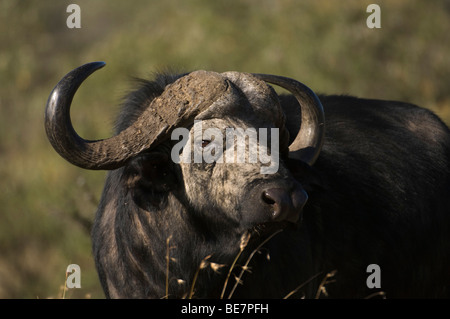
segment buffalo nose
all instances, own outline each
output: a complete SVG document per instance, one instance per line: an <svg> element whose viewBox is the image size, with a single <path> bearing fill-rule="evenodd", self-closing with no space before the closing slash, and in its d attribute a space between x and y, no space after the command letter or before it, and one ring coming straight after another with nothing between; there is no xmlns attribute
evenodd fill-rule
<svg viewBox="0 0 450 319"><path fill-rule="evenodd" d="M271 206L272 210L272 215L271 217L273 221L282 221L297 222L300 217L301 211L308 198L306 192L302 189L297 188L292 191L286 189L280 188L269 188L271 189L264 190L262 194L262 198L265 203Z"/></svg>

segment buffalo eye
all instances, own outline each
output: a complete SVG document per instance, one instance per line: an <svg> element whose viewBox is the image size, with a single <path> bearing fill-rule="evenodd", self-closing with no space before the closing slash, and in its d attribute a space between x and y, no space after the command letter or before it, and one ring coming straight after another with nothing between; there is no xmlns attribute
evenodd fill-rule
<svg viewBox="0 0 450 319"><path fill-rule="evenodd" d="M202 140L202 142L201 147L204 148L212 142L209 140Z"/></svg>

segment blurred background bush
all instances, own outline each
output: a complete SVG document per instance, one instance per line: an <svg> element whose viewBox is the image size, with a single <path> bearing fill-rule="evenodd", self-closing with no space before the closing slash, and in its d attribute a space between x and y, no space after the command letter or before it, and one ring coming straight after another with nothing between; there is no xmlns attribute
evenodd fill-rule
<svg viewBox="0 0 450 319"><path fill-rule="evenodd" d="M77 263L81 268L81 289L72 289L64 294L66 298L103 298L92 258L89 230L100 196L105 173L85 171L67 163L54 152L46 138L43 122L44 107L50 91L61 77L72 69L87 62L102 60L108 65L86 81L75 97L72 114L74 126L83 137L90 139L109 137L123 95L132 88L132 77L151 77L157 71L188 71L198 69L221 71L231 70L277 74L299 79L317 92L333 94L350 94L362 97L402 100L430 108L450 124L450 4L448 0L422 1L400 0L394 1L270 0L158 1L81 0L61 1L1 0L0 8L0 298L62 298L67 264ZM66 27L67 7L72 2L81 7L81 29L70 29ZM381 29L368 29L366 7L371 3L378 3L381 9Z"/></svg>

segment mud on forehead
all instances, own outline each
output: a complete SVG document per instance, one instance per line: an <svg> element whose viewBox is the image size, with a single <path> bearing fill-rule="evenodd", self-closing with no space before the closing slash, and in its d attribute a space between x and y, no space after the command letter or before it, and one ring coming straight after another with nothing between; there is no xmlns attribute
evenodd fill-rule
<svg viewBox="0 0 450 319"><path fill-rule="evenodd" d="M266 126L271 127L283 127L285 122L284 115L279 102L278 96L271 86L249 74L236 72L226 72L219 75L228 82L230 87L224 95L211 104L209 108L204 111L197 116L195 120L205 120L217 118L225 118L231 122L236 122L233 126L240 122L243 126L262 127Z"/></svg>
<svg viewBox="0 0 450 319"><path fill-rule="evenodd" d="M227 72L220 74L229 80L240 89L257 114L267 119L274 119L278 127L284 123L279 123L277 122L285 118L281 108L278 96L273 88L265 82L256 78L252 75L247 73L233 72Z"/></svg>

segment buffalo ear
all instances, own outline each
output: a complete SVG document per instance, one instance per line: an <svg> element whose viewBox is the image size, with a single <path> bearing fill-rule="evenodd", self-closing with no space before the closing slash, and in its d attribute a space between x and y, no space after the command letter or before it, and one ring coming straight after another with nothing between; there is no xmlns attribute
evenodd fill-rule
<svg viewBox="0 0 450 319"><path fill-rule="evenodd" d="M161 152L154 151L152 152L144 153L137 156L128 163L125 169L125 173L127 180L127 186L134 200L141 208L148 209L148 205L159 207L164 203L167 198L168 193L174 189L176 185L176 177L173 168L173 164L168 154Z"/></svg>

